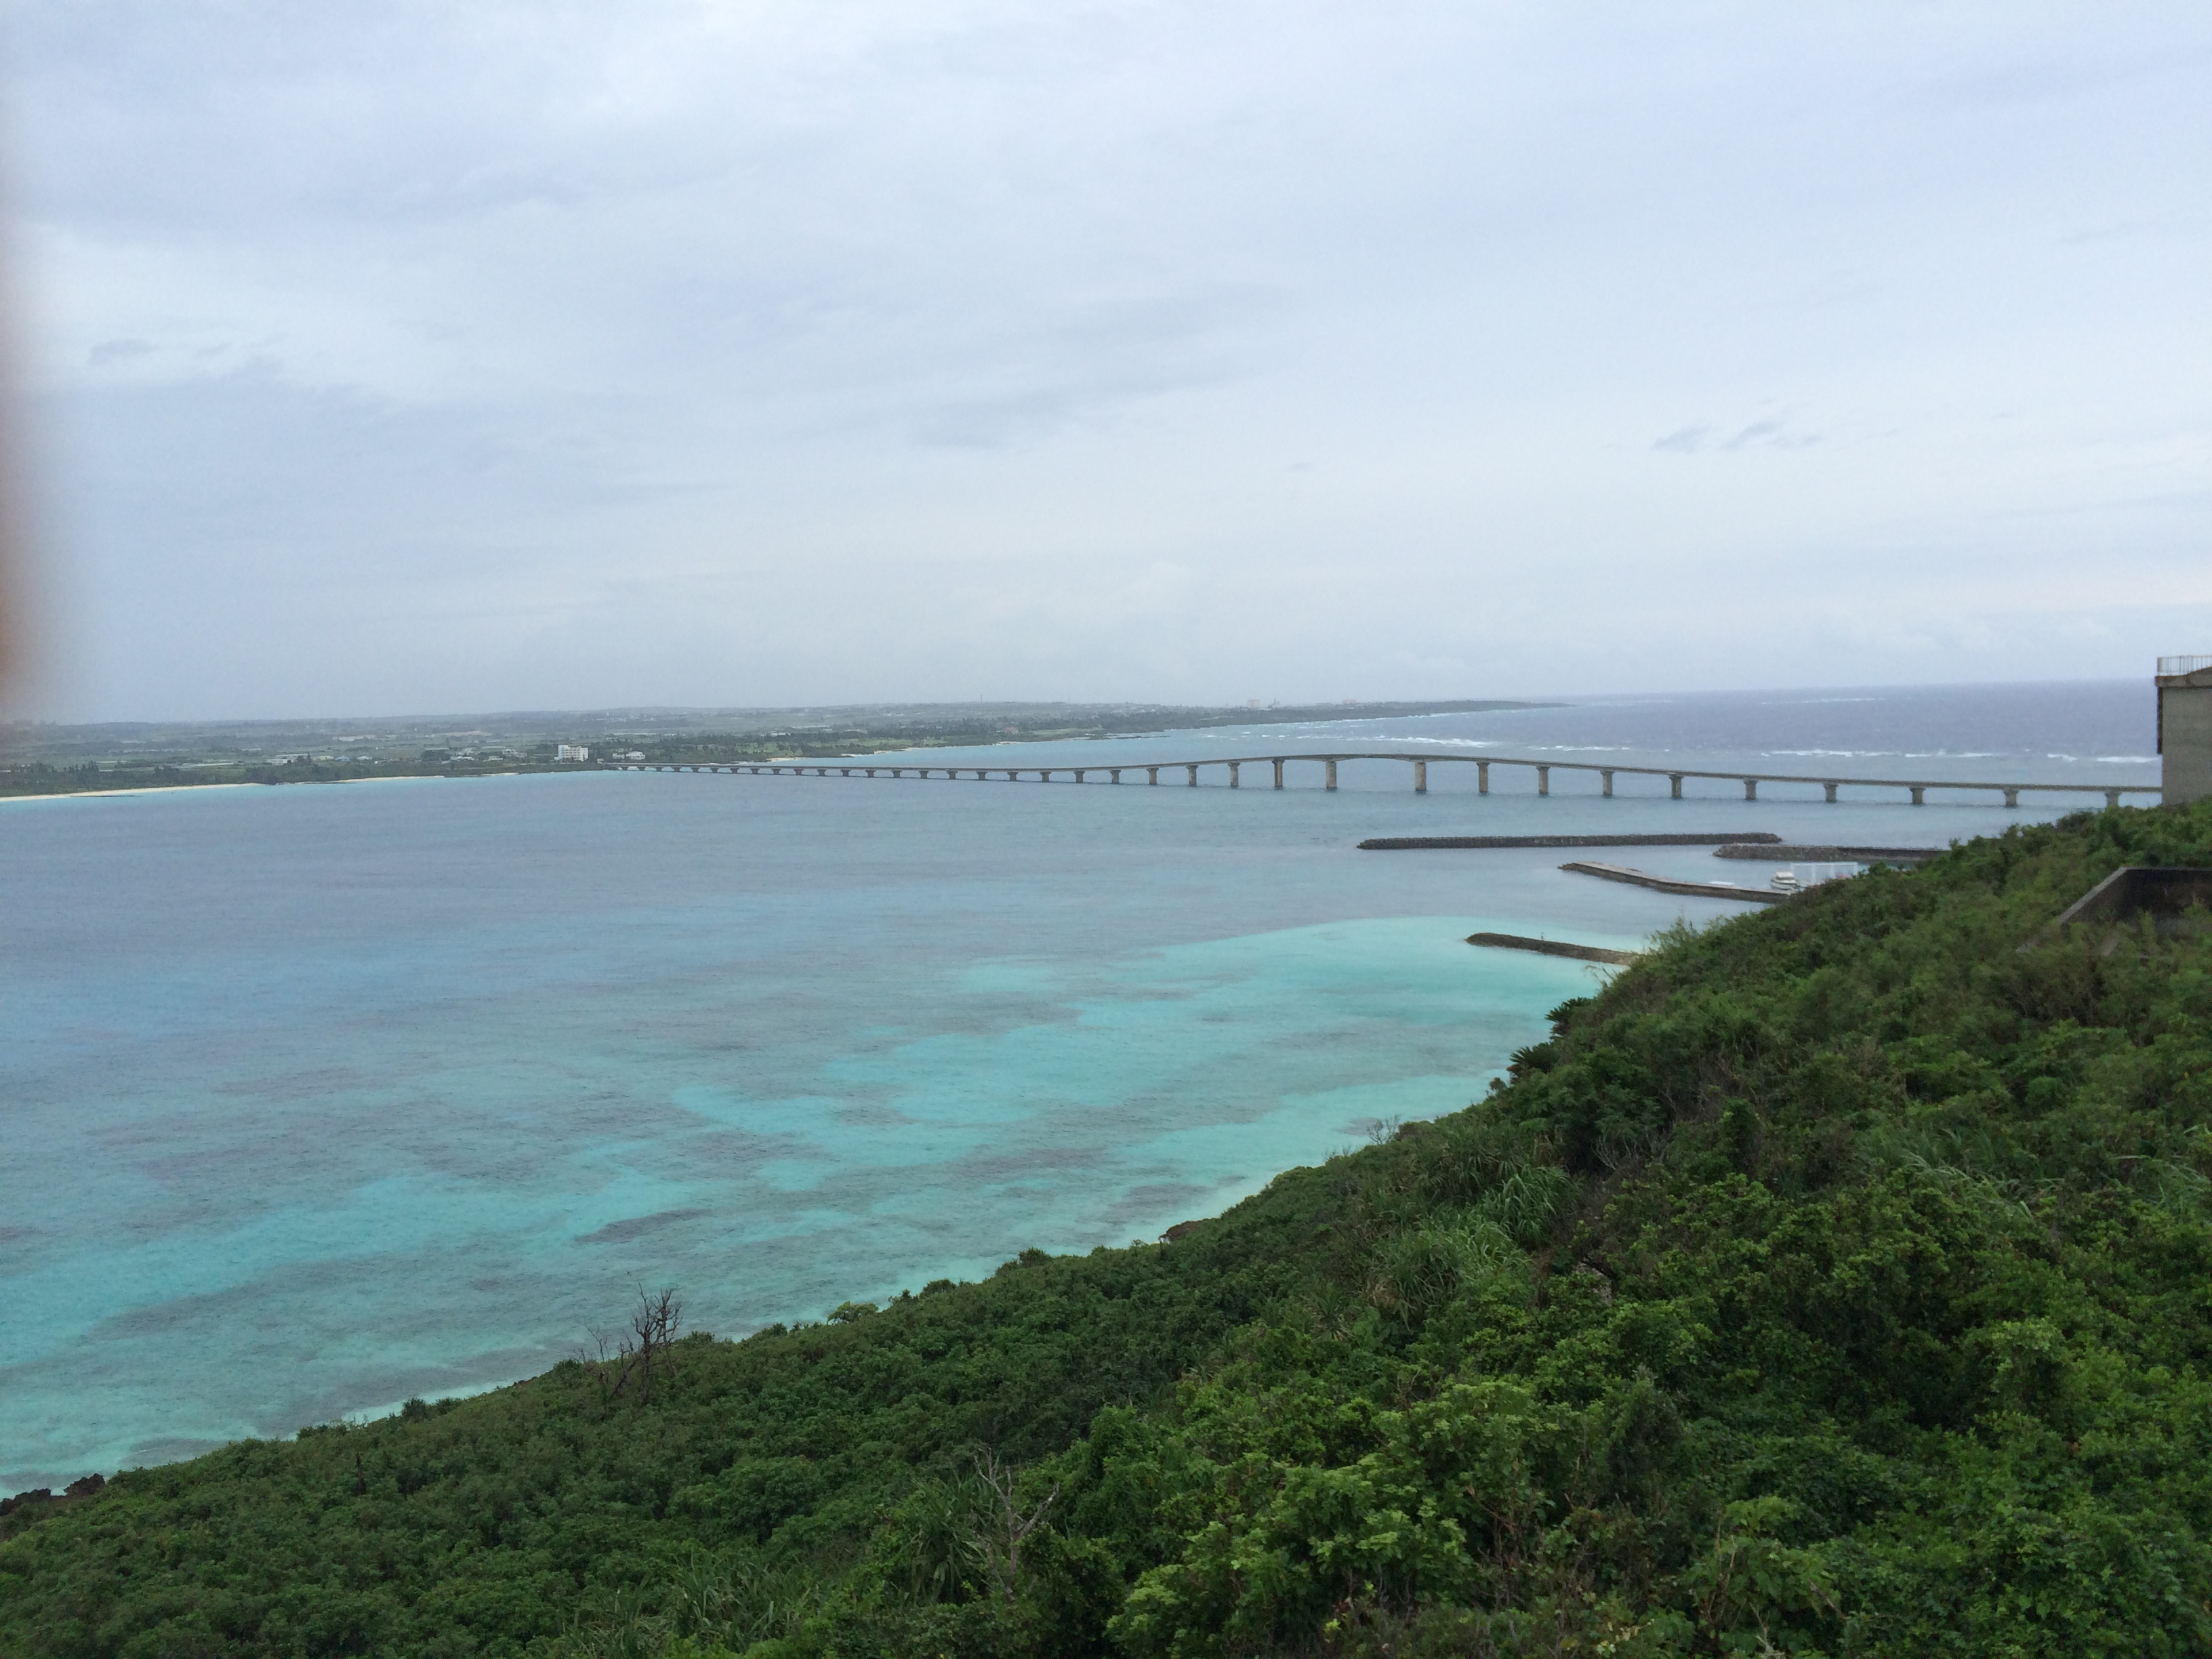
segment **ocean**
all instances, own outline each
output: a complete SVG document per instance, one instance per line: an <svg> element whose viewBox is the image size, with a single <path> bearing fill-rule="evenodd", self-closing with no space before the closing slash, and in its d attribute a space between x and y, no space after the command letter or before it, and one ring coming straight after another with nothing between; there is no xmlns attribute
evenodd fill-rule
<svg viewBox="0 0 2212 1659"><path fill-rule="evenodd" d="M1463 1106L1604 969L1463 943L1484 929L1629 948L1683 916L1700 925L1750 907L1661 894L1560 872L1560 851L1360 852L1368 836L1769 830L1793 841L1936 845L2096 803L1902 799L1696 782L1675 802L1662 780L1554 774L1548 799L1516 768L1476 796L1473 767L1437 766L1419 797L1402 763L1348 764L1333 795L1308 763L1289 782L1088 785L605 772L0 802L0 1066L8 1157L0 1193L0 1491L53 1484L530 1376L618 1324L639 1286L678 1288L690 1327L730 1334L990 1270L1025 1247L1070 1252L1153 1238L1389 1126ZM1574 701L1559 708L1195 732L973 752L997 764L1089 763L1364 748L1830 774L2155 782L2148 682ZM1684 848L1599 855L1668 874L1763 884L1769 868Z"/></svg>

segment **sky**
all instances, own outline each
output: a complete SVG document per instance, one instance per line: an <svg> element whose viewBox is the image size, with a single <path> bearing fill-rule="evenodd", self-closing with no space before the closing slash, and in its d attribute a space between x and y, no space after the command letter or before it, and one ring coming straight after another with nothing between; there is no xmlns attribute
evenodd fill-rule
<svg viewBox="0 0 2212 1659"><path fill-rule="evenodd" d="M2148 676L2155 656L2212 647L2212 9L2188 3L1673 3L714 0L13 0L0 15L0 130L40 644L21 706L65 720L1007 697L1234 702Z"/></svg>

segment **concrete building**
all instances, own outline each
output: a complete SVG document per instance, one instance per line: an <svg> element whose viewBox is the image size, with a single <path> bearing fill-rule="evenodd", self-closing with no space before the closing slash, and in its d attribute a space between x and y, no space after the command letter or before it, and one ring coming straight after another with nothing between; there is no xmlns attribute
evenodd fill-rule
<svg viewBox="0 0 2212 1659"><path fill-rule="evenodd" d="M588 746L580 745L558 744L555 757L556 762L588 762L591 752Z"/></svg>
<svg viewBox="0 0 2212 1659"><path fill-rule="evenodd" d="M2212 796L2212 654L2160 658L2156 679L2158 703L2158 750L2162 763L2163 801L2167 805L2182 805Z"/></svg>

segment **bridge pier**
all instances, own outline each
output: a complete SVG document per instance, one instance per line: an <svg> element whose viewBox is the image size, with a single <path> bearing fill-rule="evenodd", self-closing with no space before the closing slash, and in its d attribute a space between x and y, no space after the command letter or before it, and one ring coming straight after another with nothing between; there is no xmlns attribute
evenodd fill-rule
<svg viewBox="0 0 2212 1659"><path fill-rule="evenodd" d="M2117 810L2129 793L2157 793L2154 787L2055 783L2007 783L1989 780L1879 780L1714 772L1668 771L1642 767L1546 762L1516 757L1480 757L1470 755L1443 757L1475 762L1480 794L1488 795L1493 764L1527 765L1535 770L1537 795L1550 795L1550 773L1558 767L1597 773L1603 798L1614 797L1620 772L1668 778L1671 799L1683 800L1685 779L1692 775L1720 781L1733 778L1743 785L1745 800L1756 803L1763 781L1820 785L1826 804L1838 804L1843 785L1905 788L1914 805L1924 805L1929 789L1984 789L2000 794L2007 810L2018 811L2022 793L2033 789L2103 795L2106 811ZM1148 784L1158 786L1161 769L1182 769L1188 787L1199 787L1201 768L1218 763L1227 768L1229 787L1241 788L1243 765L1268 763L1274 789L1286 788L1286 766L1291 759L1322 761L1327 792L1340 788L1339 763L1348 760L1387 760L1411 764L1414 793L1427 794L1431 754L1364 751L1328 755L1310 752L1268 757L1214 757L1199 761L1142 763ZM678 774L787 776L905 778L909 769L902 764L830 764L817 761L718 763L613 760L601 763L604 769ZM979 782L997 776L1018 783L1027 772L1048 785L1063 770L1079 785L1088 782L1091 771L1104 771L1117 786L1127 767L979 766L965 762L956 765L923 764L911 769L918 779L971 777Z"/></svg>

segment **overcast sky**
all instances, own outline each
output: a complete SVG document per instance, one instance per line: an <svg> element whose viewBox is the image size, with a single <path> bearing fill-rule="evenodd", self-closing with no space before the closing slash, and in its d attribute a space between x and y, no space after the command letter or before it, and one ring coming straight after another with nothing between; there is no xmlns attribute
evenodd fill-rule
<svg viewBox="0 0 2212 1659"><path fill-rule="evenodd" d="M3 15L18 320L49 629L36 710L88 720L979 697L1297 700L2148 675L2156 653L2212 650L2212 6L2174 4L1417 3L546 0L11 0Z"/></svg>

